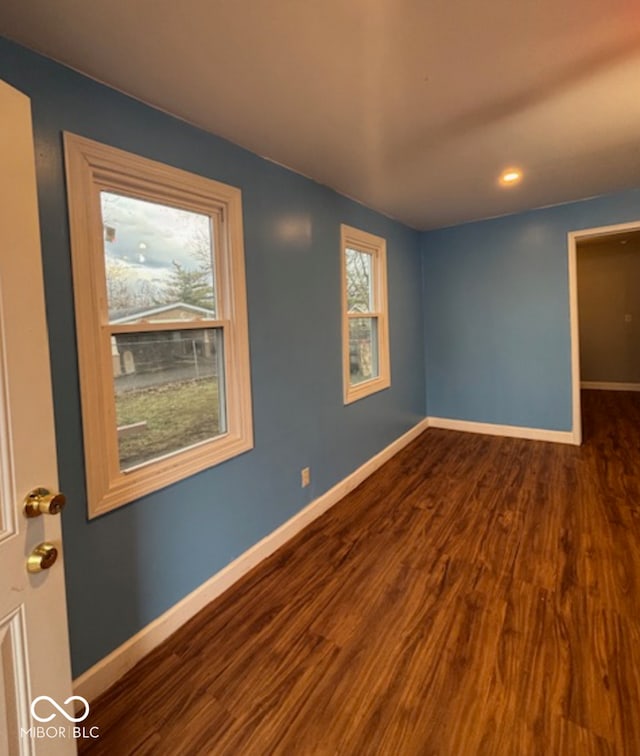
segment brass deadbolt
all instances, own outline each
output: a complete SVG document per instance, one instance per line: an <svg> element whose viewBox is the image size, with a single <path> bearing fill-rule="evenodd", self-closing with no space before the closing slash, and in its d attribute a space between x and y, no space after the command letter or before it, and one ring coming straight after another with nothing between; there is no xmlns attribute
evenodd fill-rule
<svg viewBox="0 0 640 756"><path fill-rule="evenodd" d="M37 573L51 568L57 559L58 551L56 547L50 543L44 542L35 547L29 556L27 562L27 570L31 573Z"/></svg>
<svg viewBox="0 0 640 756"><path fill-rule="evenodd" d="M54 494L45 488L39 487L31 491L25 498L25 502L24 511L26 516L30 518L36 517L42 514L48 514L52 515L59 514L64 507L66 502L66 497L60 493Z"/></svg>

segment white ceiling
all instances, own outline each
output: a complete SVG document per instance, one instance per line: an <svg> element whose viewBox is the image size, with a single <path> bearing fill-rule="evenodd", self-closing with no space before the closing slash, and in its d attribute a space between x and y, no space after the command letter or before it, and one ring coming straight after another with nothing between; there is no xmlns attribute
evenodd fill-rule
<svg viewBox="0 0 640 756"><path fill-rule="evenodd" d="M110 0L4 0L0 6L0 33L138 98L308 176L416 228L432 228L595 195L640 184L640 1L632 0L342 0ZM522 167L525 180L508 190L497 186L497 174L509 164Z"/></svg>

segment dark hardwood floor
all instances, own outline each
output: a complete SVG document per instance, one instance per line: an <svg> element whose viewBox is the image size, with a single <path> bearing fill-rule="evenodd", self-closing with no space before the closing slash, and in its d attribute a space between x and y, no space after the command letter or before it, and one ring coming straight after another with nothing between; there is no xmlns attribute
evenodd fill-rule
<svg viewBox="0 0 640 756"><path fill-rule="evenodd" d="M583 392L585 442L582 448L430 429L346 498L171 637L94 704L87 725L100 726L102 738L83 752L113 756L228 754L232 756L336 754L408 756L531 755L640 754L640 393Z"/></svg>

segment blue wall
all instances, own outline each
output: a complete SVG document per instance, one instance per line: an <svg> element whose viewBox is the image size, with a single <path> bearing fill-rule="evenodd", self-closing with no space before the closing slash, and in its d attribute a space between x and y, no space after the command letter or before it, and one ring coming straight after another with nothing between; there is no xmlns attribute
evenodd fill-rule
<svg viewBox="0 0 640 756"><path fill-rule="evenodd" d="M567 235L569 231L640 220L640 189L588 200L430 232L422 233L424 306L426 345L427 410L430 416L500 424L569 431L572 424Z"/></svg>
<svg viewBox="0 0 640 756"><path fill-rule="evenodd" d="M70 502L63 519L73 672L81 673L420 420L425 415L424 347L419 234L319 185L105 87L0 38L0 77L32 97L44 266L50 332L60 480ZM63 129L240 187L243 193L255 439L254 450L88 523L86 509L69 244L61 140ZM339 224L345 222L387 238L392 388L345 407L341 388ZM312 483L309 489L300 489L300 468L311 465ZM283 223L297 233L282 235Z"/></svg>

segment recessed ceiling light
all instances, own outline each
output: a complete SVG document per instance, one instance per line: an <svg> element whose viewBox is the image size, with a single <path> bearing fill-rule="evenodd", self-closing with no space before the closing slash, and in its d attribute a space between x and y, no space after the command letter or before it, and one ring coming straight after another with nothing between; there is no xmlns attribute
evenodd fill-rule
<svg viewBox="0 0 640 756"><path fill-rule="evenodd" d="M511 186L515 184L519 183L522 178L522 171L517 168L512 167L504 170L500 176L499 183L503 186Z"/></svg>

